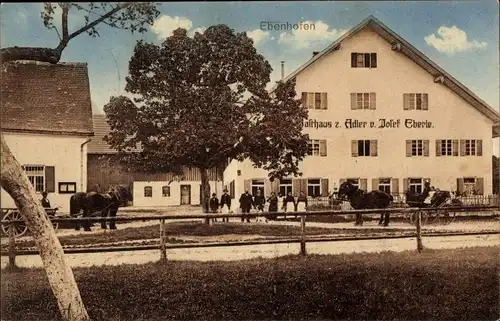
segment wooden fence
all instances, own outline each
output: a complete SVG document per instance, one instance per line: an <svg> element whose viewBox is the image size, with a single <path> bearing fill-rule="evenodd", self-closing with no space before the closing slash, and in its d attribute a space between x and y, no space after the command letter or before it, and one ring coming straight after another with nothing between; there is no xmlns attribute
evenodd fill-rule
<svg viewBox="0 0 500 321"><path fill-rule="evenodd" d="M180 215L176 216L166 215L152 216L104 218L100 217L84 218L53 218L53 222L91 222L125 222L158 220L160 224L159 236L160 244L128 246L81 248L64 249L64 253L92 253L138 251L143 250L160 250L160 261L167 261L167 249L214 247L272 244L300 243L300 255L307 255L306 243L317 242L327 242L373 240L388 239L416 238L416 247L419 253L423 248L421 225L421 213L436 211L436 208L427 208L423 209L413 208L390 208L386 209L348 210L337 210L310 212L295 212L291 215L300 217L301 232L299 237L230 242L223 242L180 244L167 244L166 227L166 220L199 219L236 218L248 217L253 218L269 216L276 213L225 214L218 214ZM306 237L306 220L307 216L349 215L356 214L368 215L386 213L385 212L403 214L416 215L415 231L401 235L365 236L356 236L340 237L336 236L326 237ZM15 256L20 255L35 255L39 252L35 250L16 250L15 238L12 233L9 237L9 251L1 251L1 256L9 256L9 263L15 266ZM448 212L460 213L475 212L494 212L500 210L499 206L466 206L460 207L447 208ZM500 234L500 232L491 231L473 232L426 233L425 237L459 236ZM23 222L22 220L12 221L2 221L1 224L14 224Z"/></svg>

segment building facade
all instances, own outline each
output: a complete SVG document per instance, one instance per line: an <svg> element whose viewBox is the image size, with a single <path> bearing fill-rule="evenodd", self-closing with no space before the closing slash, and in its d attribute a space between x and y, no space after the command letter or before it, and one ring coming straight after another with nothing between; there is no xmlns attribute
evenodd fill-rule
<svg viewBox="0 0 500 321"><path fill-rule="evenodd" d="M87 143L93 134L91 100L87 65L82 63L62 63L54 65L34 62L16 62L7 64L2 73L1 99L1 126L2 134L16 159L22 166L40 198L43 191L47 192L52 207L59 207L61 212L69 212L69 198L73 193L86 190ZM12 198L2 188L1 193L1 208L16 207Z"/></svg>
<svg viewBox="0 0 500 321"><path fill-rule="evenodd" d="M95 135L88 146L88 182L89 190L93 190L97 187L102 191L106 190L110 185L123 184L131 187L133 194L133 205L141 207L155 207L185 205L200 205L201 193L201 176L198 169L185 167L182 174L178 175L171 173L157 173L151 174L136 172L131 172L123 171L120 167L109 162L110 156L117 153L102 139L110 132L110 128L106 120L106 116L101 114L94 114L93 119ZM222 169L214 169L209 171L209 182L211 189L211 193L215 193L220 197L223 191L222 182ZM140 151L137 148L135 152Z"/></svg>
<svg viewBox="0 0 500 321"><path fill-rule="evenodd" d="M284 79L295 79L297 93L308 110L308 120L304 122L303 130L310 138L308 155L300 165L303 177L270 182L266 171L254 167L250 161L239 162L233 159L224 171L224 183L235 197L246 190L253 192L260 187L267 196L271 192L292 193L297 197L302 190L310 197L325 196L334 191L343 182L348 180L365 190L383 190L391 193L420 192L426 179L438 189L479 194L492 194L492 158L493 138L499 135L500 115L489 106L411 45L375 18L369 17Z"/></svg>

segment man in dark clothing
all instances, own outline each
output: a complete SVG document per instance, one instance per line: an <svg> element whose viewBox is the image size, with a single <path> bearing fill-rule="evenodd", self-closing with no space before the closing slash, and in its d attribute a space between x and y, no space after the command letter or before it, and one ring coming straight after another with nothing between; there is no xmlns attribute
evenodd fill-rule
<svg viewBox="0 0 500 321"><path fill-rule="evenodd" d="M223 194L221 197L220 204L220 206L222 214L229 214L231 207L231 197L228 193L227 189L224 189ZM223 218L223 222L228 222L229 220L229 218L225 217L227 218Z"/></svg>
<svg viewBox="0 0 500 321"><path fill-rule="evenodd" d="M250 196L248 189L241 196L239 200L240 206L240 208L243 214L249 213L251 208L254 206L253 198L251 194ZM244 222L246 216L247 223L248 222L250 222L250 218L249 215L242 215L241 221Z"/></svg>
<svg viewBox="0 0 500 321"><path fill-rule="evenodd" d="M41 203L44 208L51 208L51 206L50 202L47 197L47 192L43 191L45 192L42 192L42 196Z"/></svg>
<svg viewBox="0 0 500 321"><path fill-rule="evenodd" d="M264 210L264 206L266 202L265 198L262 194L260 189L258 189L255 196L254 197L254 205L256 206L257 210L263 212Z"/></svg>
<svg viewBox="0 0 500 321"><path fill-rule="evenodd" d="M212 212L213 213L217 213L218 208L219 206L219 202L218 198L217 198L215 193L213 193L211 198L210 199L210 208Z"/></svg>
<svg viewBox="0 0 500 321"><path fill-rule="evenodd" d="M429 192L431 191L430 182L426 181L424 184L424 189L421 195L420 196L420 201L423 202L424 202L427 197L429 196Z"/></svg>

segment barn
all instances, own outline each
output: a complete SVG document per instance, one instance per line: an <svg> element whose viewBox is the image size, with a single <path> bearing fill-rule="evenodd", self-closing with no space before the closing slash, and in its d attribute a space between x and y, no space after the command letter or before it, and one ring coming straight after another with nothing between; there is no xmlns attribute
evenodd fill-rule
<svg viewBox="0 0 500 321"><path fill-rule="evenodd" d="M298 98L302 99L303 107L308 109L308 120L303 123L303 132L310 135L308 155L300 165L303 176L270 181L267 172L254 166L249 160L241 162L233 159L224 170L224 184L229 186L233 197L249 189L253 193L258 189L263 189L266 196L273 191L282 194L291 192L297 197L302 190L310 197L325 196L334 191L343 181L349 181L364 190L382 190L395 194L407 191L421 192L425 180L440 189L476 194L492 194L492 162L493 138L500 135L500 114L414 47L374 17L370 16L319 53L315 52L310 59L283 80L295 79Z"/></svg>
<svg viewBox="0 0 500 321"><path fill-rule="evenodd" d="M9 147L16 158L23 167L37 194L46 191L53 207L59 206L61 212L69 212L69 197L76 192L86 190L87 144L93 134L91 101L87 63L65 63L53 64L21 61L6 64L2 71L1 94L1 127L2 133ZM1 204L2 208L15 207L13 199L2 189L1 194Z"/></svg>
<svg viewBox="0 0 500 321"><path fill-rule="evenodd" d="M155 207L185 205L199 205L201 198L201 177L198 169L185 167L182 175L178 175L171 173L156 173L152 174L137 172L127 172L110 162L110 156L117 153L103 140L104 136L110 132L110 128L106 120L106 116L102 114L93 114L93 123L95 135L88 147L88 181L89 191L97 188L103 191L110 185L121 184L128 185L133 191L133 205L139 207ZM216 194L220 197L223 189L222 184L222 170L215 168L209 171L209 181L211 192ZM140 151L137 148L135 152Z"/></svg>

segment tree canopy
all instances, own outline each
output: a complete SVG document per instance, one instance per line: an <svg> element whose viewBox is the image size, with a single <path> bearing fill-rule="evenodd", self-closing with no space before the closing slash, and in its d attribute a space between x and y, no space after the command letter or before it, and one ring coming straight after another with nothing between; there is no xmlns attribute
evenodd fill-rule
<svg viewBox="0 0 500 321"><path fill-rule="evenodd" d="M302 125L308 114L296 96L294 80L285 83L279 82L276 90L270 94L266 89L273 68L256 50L251 39L244 32L238 33L223 24L209 27L204 33L196 33L190 38L185 29L178 29L160 45L138 41L129 64L129 75L126 79L126 90L134 99L123 96L113 97L104 108L111 131L104 139L117 150L119 159L130 168L146 171L179 171L184 165L202 170L224 166L229 158L241 160L248 158L257 166L269 171L270 178L301 174L298 165L307 153L308 136L302 133ZM130 153L135 146L140 146L141 152Z"/></svg>

